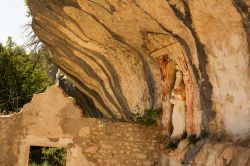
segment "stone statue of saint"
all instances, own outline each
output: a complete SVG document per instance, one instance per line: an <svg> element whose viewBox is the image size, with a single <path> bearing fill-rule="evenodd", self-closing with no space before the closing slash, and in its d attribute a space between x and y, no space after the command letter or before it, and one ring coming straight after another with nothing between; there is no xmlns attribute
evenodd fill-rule
<svg viewBox="0 0 250 166"><path fill-rule="evenodd" d="M165 140L166 137L169 138L172 127L171 120L171 118L173 107L169 100L170 100L170 97L171 91L174 86L175 80L174 81L175 76L176 68L175 70L176 63L168 58L166 55L157 58L157 60L161 72L162 96L161 100L162 102L162 111L163 111L161 123L162 127L161 132Z"/></svg>
<svg viewBox="0 0 250 166"><path fill-rule="evenodd" d="M173 131L171 135L171 139L173 140L177 140L180 139L185 132L186 131L185 122L186 103L185 100L185 88L183 82L183 76L181 71L179 70L177 70L176 74L176 78L174 87L171 93L171 96L170 101L173 105L173 109L172 118L171 120L173 125Z"/></svg>

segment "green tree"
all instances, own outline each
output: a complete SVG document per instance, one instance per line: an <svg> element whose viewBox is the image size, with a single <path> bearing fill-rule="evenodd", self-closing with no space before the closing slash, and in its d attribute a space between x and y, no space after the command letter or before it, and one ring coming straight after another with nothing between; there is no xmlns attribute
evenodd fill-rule
<svg viewBox="0 0 250 166"><path fill-rule="evenodd" d="M26 0L24 0L24 4L27 10L27 15L28 17L31 16L31 12L28 6L28 1Z"/></svg>
<svg viewBox="0 0 250 166"><path fill-rule="evenodd" d="M65 148L47 147L32 146L30 149L29 164L29 166L65 166L66 164L66 157L67 153Z"/></svg>
<svg viewBox="0 0 250 166"><path fill-rule="evenodd" d="M44 160L51 165L62 166L66 165L66 149L62 148L55 148L43 147L42 151L43 157Z"/></svg>
<svg viewBox="0 0 250 166"><path fill-rule="evenodd" d="M10 37L9 37L6 43L6 47L0 44L0 114L4 113L6 114L19 111L22 106L30 101L34 93L39 93L43 92L46 88L53 83L49 76L47 72L42 66L40 60L34 61L35 53L27 53L22 47L18 46L14 43Z"/></svg>

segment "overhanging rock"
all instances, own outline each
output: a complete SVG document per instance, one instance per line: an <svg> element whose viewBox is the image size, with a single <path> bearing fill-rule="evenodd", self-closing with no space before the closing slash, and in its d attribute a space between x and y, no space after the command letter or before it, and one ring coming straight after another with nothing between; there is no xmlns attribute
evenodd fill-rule
<svg viewBox="0 0 250 166"><path fill-rule="evenodd" d="M250 108L249 49L249 37L247 20L249 20L249 2L244 0L201 1L197 0L156 0L152 1L146 0L139 0L133 1L127 0L117 1L97 0L29 0L28 2L33 18L32 28L41 41L48 47L52 54L54 63L69 77L77 88L92 99L98 109L107 118L131 121L133 112L143 114L145 109L155 109L162 108L164 113L162 124L166 130L166 134L171 135L171 105L168 100L172 91L171 87L174 77L167 77L171 72L168 64L176 64L183 75L185 90L186 118L185 122L188 135L198 135L202 132L223 135L229 140L245 139L249 138L250 128L250 117L249 112Z"/></svg>

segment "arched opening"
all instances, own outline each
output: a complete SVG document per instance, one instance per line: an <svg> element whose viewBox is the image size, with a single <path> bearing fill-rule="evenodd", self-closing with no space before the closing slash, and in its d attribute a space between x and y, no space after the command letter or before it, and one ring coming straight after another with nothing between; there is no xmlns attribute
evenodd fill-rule
<svg viewBox="0 0 250 166"><path fill-rule="evenodd" d="M179 139L186 131L188 135L199 135L201 130L201 125L202 117L199 92L196 80L193 73L191 66L187 58L185 51L177 39L173 35L163 34L148 33L147 38L147 50L149 55L154 58L159 68L161 75L161 106L163 111L162 122L162 130L163 134L171 137L175 139Z"/></svg>

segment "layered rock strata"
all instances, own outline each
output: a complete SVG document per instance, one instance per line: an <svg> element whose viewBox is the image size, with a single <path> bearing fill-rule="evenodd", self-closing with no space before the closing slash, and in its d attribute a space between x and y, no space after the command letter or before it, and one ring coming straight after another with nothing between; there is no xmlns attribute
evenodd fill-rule
<svg viewBox="0 0 250 166"><path fill-rule="evenodd" d="M77 88L92 99L97 107L105 117L131 121L134 113L143 114L145 109L163 108L163 119L162 124L165 130L165 134L171 134L171 119L173 106L169 101L175 79L173 65L177 67L182 72L185 89L185 100L186 107L185 124L188 135L199 135L201 132L226 135L228 139L232 140L249 138L250 128L250 84L249 45L249 2L237 0L206 0L202 1L196 0L156 0L152 1L144 0L124 0L120 1L112 0L29 0L29 4L33 17L33 29L37 35L46 45L52 53L54 62L73 82Z"/></svg>

